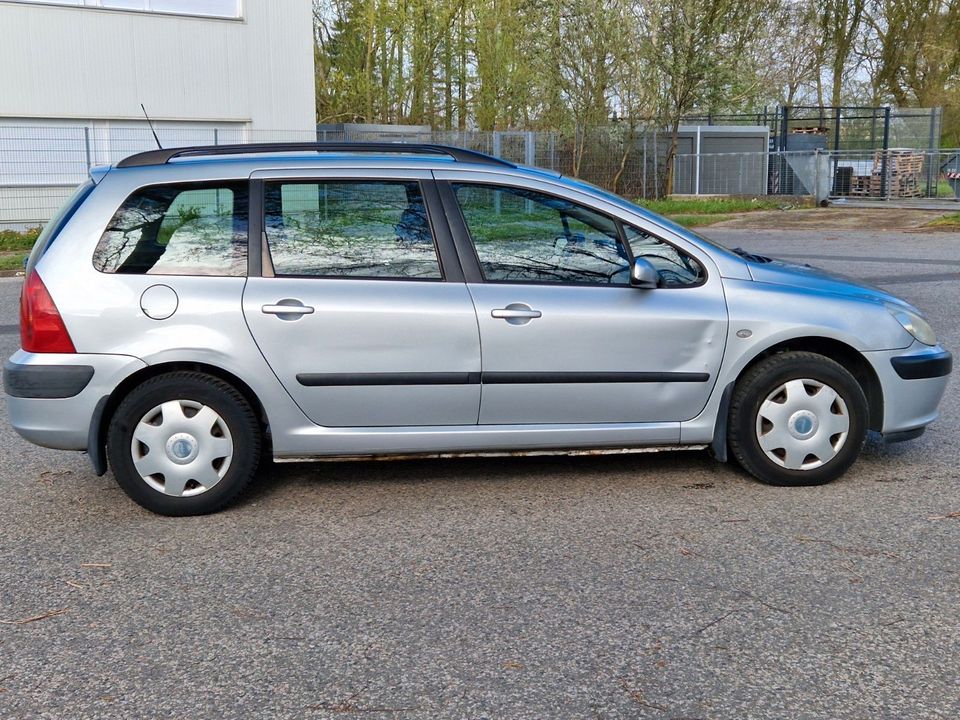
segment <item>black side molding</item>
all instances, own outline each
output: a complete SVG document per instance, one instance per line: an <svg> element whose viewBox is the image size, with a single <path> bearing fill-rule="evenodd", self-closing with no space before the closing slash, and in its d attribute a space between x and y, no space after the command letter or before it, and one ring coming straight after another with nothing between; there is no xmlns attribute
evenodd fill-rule
<svg viewBox="0 0 960 720"><path fill-rule="evenodd" d="M46 399L69 398L77 395L88 385L94 374L94 367L85 365L29 365L13 363L7 360L3 369L3 379L6 393L13 397Z"/></svg>
<svg viewBox="0 0 960 720"><path fill-rule="evenodd" d="M482 383L488 384L597 383L639 383L708 382L710 375L705 373L670 372L482 372Z"/></svg>
<svg viewBox="0 0 960 720"><path fill-rule="evenodd" d="M311 387L422 385L524 384L605 383L638 383L707 382L710 377L707 373L662 372L507 372L425 373L410 372L406 373L302 373L295 376L300 385Z"/></svg>
<svg viewBox="0 0 960 720"><path fill-rule="evenodd" d="M910 356L892 357L891 363L895 371L901 378L906 380L935 378L949 375L952 370L952 354L946 350L938 353Z"/></svg>
<svg viewBox="0 0 960 720"><path fill-rule="evenodd" d="M295 376L300 385L311 387L372 386L420 385L451 385L480 384L480 373L426 373L410 372L408 373L302 373Z"/></svg>

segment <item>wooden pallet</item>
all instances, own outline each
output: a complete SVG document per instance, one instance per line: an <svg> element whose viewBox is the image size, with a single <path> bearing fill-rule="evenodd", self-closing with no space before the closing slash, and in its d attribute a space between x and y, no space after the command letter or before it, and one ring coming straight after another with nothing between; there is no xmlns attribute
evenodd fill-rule
<svg viewBox="0 0 960 720"><path fill-rule="evenodd" d="M869 186L867 194L874 197L880 197L882 193L888 197L911 198L924 196L923 176L924 154L910 149L892 149L885 152L879 149L874 155L872 173L869 179ZM886 169L886 183L884 183L883 173ZM886 166L884 169L884 154L886 154Z"/></svg>

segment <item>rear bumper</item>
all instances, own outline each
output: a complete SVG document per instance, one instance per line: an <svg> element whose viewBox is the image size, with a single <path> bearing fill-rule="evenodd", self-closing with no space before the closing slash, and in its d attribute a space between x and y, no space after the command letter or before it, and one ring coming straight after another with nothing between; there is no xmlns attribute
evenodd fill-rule
<svg viewBox="0 0 960 720"><path fill-rule="evenodd" d="M94 374L94 367L87 365L40 365L18 364L8 361L3 367L3 382L5 390L10 397L56 399L75 397L88 385Z"/></svg>
<svg viewBox="0 0 960 720"><path fill-rule="evenodd" d="M70 450L87 450L91 422L101 398L109 396L122 380L146 365L134 357L119 355L73 354L34 354L18 350L5 365L3 374L10 422L16 432L30 442L46 447Z"/></svg>
<svg viewBox="0 0 960 720"><path fill-rule="evenodd" d="M919 435L918 431L938 418L938 406L947 386L952 365L952 355L941 347L930 347L915 341L910 347L902 350L863 353L865 357L870 361L882 386L884 406L882 434L890 441L906 440Z"/></svg>

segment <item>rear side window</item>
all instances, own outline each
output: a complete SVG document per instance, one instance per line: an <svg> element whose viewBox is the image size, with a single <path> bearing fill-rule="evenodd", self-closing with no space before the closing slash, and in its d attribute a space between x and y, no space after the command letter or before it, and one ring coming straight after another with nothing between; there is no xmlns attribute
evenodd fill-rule
<svg viewBox="0 0 960 720"><path fill-rule="evenodd" d="M126 200L110 221L94 253L93 264L99 271L109 273L176 275L242 276L247 272L248 191L246 182L209 184L177 184L150 186L137 191Z"/></svg>
<svg viewBox="0 0 960 720"><path fill-rule="evenodd" d="M440 279L442 274L420 185L415 181L332 181L315 183L267 183L265 190L265 228L275 275L280 276L387 279Z"/></svg>

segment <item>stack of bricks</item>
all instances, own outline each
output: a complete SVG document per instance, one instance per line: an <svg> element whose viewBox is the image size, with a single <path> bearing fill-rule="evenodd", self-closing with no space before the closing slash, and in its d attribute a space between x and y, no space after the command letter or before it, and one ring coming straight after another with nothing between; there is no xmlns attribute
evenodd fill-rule
<svg viewBox="0 0 960 720"><path fill-rule="evenodd" d="M924 153L906 149L892 149L887 151L877 150L874 155L873 170L869 180L869 196L880 198L884 190L887 197L911 198L923 196L923 175ZM883 173L886 169L886 188L883 187ZM884 151L886 155L886 166L884 169Z"/></svg>

